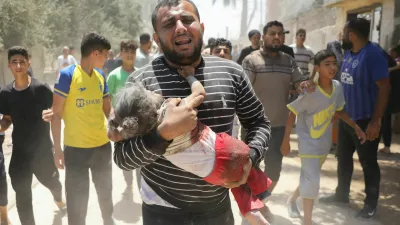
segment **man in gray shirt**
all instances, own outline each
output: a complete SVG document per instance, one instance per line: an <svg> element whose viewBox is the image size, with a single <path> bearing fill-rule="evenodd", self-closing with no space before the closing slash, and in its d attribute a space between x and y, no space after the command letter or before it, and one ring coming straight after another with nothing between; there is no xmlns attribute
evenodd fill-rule
<svg viewBox="0 0 400 225"><path fill-rule="evenodd" d="M149 34L145 33L145 34L140 35L140 48L137 49L136 53L136 57L135 66L138 68L140 68L146 65L153 59L150 51L152 43L151 38Z"/></svg>
<svg viewBox="0 0 400 225"><path fill-rule="evenodd" d="M286 106L291 83L295 84L296 87L300 86L303 88L307 87L311 84L302 74L294 59L290 56L280 51L284 37L284 29L282 23L275 21L271 21L264 27L262 36L264 43L263 49L255 51L245 58L243 62L243 67L251 82L254 90L264 107L266 116L270 119L272 130L272 137L264 160L265 166L265 172L273 182L269 190L271 193L279 180L282 164L282 160L283 156L280 151L280 146L284 137L285 127L289 111ZM300 84L301 80L306 82Z"/></svg>

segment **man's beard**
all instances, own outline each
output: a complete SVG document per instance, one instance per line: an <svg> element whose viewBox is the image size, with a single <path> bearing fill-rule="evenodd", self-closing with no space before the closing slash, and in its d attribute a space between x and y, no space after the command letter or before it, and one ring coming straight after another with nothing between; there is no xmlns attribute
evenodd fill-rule
<svg viewBox="0 0 400 225"><path fill-rule="evenodd" d="M174 64L184 66L191 65L197 61L201 55L201 53L203 41L202 37L201 37L194 47L194 51L192 55L190 56L186 56L183 54L178 53L174 50L169 48L164 44L160 38L160 46L164 54L164 57Z"/></svg>
<svg viewBox="0 0 400 225"><path fill-rule="evenodd" d="M266 45L266 49L269 51L273 52L277 52L281 49L282 45L274 45L276 46L272 45Z"/></svg>
<svg viewBox="0 0 400 225"><path fill-rule="evenodd" d="M341 44L342 49L347 50L351 50L353 47L353 43L351 41L343 39L342 42L342 46Z"/></svg>

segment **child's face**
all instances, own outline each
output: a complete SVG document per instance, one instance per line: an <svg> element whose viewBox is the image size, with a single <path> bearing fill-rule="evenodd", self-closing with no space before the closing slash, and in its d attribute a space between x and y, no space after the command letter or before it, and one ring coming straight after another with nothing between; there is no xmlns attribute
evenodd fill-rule
<svg viewBox="0 0 400 225"><path fill-rule="evenodd" d="M30 67L30 63L29 62L24 56L20 55L15 55L11 57L8 64L8 67L14 75L15 76L26 75L29 67Z"/></svg>
<svg viewBox="0 0 400 225"><path fill-rule="evenodd" d="M120 54L122 58L123 62L129 63L130 64L134 64L136 57L136 51L133 49L122 49L121 54Z"/></svg>
<svg viewBox="0 0 400 225"><path fill-rule="evenodd" d="M319 75L321 77L332 79L334 78L338 70L338 68L337 61L335 57L331 56L322 61L316 68Z"/></svg>

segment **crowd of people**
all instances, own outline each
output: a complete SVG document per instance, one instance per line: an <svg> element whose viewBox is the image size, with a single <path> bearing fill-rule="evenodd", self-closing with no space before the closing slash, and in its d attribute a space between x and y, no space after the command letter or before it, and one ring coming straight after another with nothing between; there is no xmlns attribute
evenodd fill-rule
<svg viewBox="0 0 400 225"><path fill-rule="evenodd" d="M31 184L33 175L52 193L55 203L62 212L67 212L69 225L85 225L90 184L89 170L97 193L104 225L116 224L113 214L112 183L112 160L121 169L126 182L126 197L133 197L133 170L136 170L142 204L143 225L175 225L180 224L213 225L233 225L234 221L229 194L231 190L243 217L252 225L273 224L267 198L273 194L281 174L283 157L290 153L290 136L295 120L301 163L298 186L288 200L288 215L294 218L302 217L295 200L303 198L303 221L305 225L311 225L314 200L318 198L320 183L320 169L333 146L338 160L338 184L335 194L318 199L325 204L348 203L353 169L353 155L356 150L364 173L366 196L363 207L355 216L361 219L371 219L375 217L379 196L380 170L377 159L378 147L382 134L385 145L383 152L390 153L391 126L390 117L398 108L394 75L400 68L400 46L391 48L388 55L378 44L369 42L370 24L368 20L359 18L348 21L338 39L328 43L327 48L315 54L305 43L307 31L298 28L294 45L285 45L285 36L288 32L280 21L269 21L261 31L251 30L248 35L251 45L239 51L229 40L222 38L210 38L205 46L203 42L204 27L195 4L189 0L161 0L153 11L152 20L155 35L141 34L138 43L134 40L121 40L117 56L106 38L99 33L88 33L82 39L80 61L76 60L68 47L64 47L63 54L58 57L57 80L53 89L29 74L30 56L25 47L15 46L8 49L8 65L16 80L0 89L0 132L4 132L13 124L13 152L9 169L11 184L16 194L16 207L22 225L34 225ZM7 185L3 154L0 150L0 224L9 224L7 213ZM66 199L62 199L62 187L59 177L59 169L66 171L65 184ZM159 46L159 52L151 52L152 40ZM259 168L262 160L265 166L264 172ZM0 142L4 142L4 133L0 133ZM65 126L62 134L62 120Z"/></svg>

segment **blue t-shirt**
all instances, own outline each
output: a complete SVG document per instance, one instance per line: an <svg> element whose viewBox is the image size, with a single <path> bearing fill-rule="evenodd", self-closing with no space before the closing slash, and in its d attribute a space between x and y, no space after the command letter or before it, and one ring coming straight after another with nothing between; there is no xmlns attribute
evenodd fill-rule
<svg viewBox="0 0 400 225"><path fill-rule="evenodd" d="M345 110L354 121L358 120L371 118L374 111L377 98L378 88L375 81L389 77L388 66L387 60L381 48L370 43L369 43L357 53L354 53L348 50L345 54L341 70L341 79L346 103Z"/></svg>

